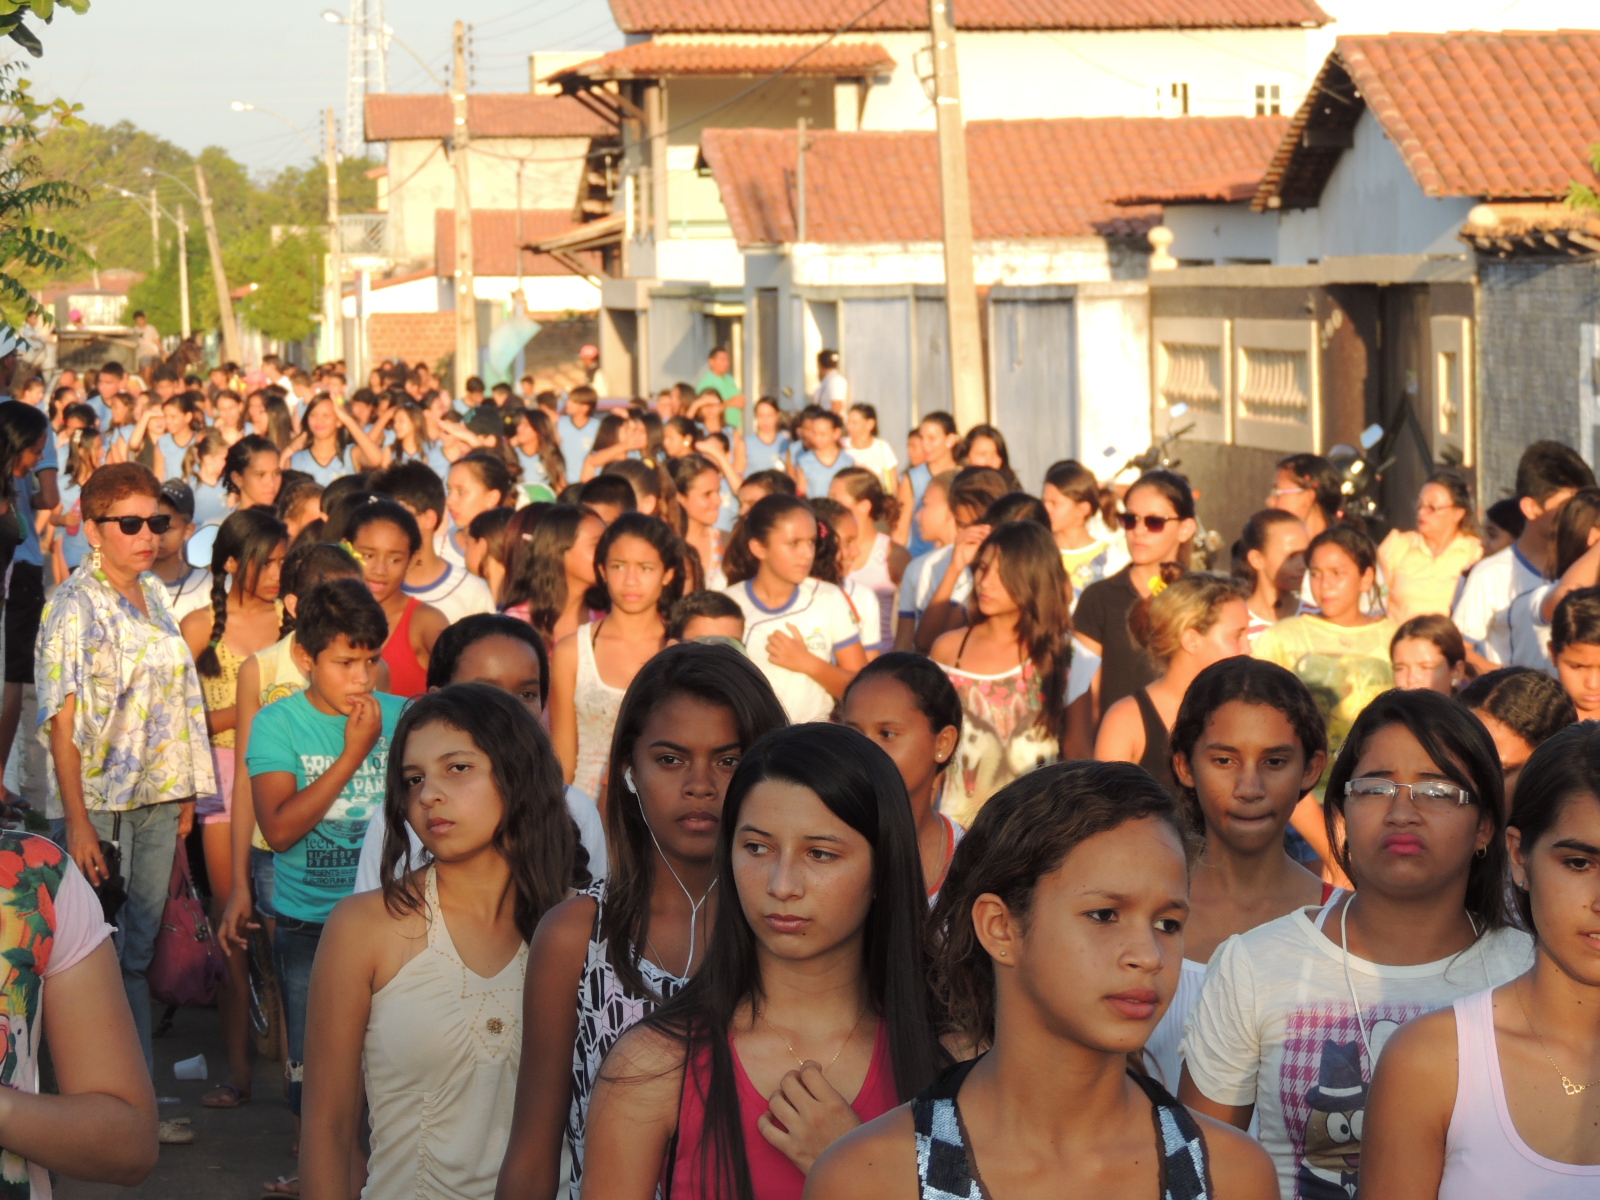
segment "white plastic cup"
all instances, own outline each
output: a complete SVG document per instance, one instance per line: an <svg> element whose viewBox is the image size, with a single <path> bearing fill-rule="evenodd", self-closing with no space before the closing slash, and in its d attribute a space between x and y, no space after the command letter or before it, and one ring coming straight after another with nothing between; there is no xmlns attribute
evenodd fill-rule
<svg viewBox="0 0 1600 1200"><path fill-rule="evenodd" d="M205 1081L208 1077L208 1067L204 1053L191 1058L179 1061L174 1064L174 1075L178 1080Z"/></svg>

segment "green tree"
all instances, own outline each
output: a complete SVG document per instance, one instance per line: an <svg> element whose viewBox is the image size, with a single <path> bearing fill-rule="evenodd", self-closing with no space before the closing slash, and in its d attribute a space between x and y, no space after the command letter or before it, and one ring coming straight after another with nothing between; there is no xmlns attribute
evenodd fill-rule
<svg viewBox="0 0 1600 1200"><path fill-rule="evenodd" d="M70 182L49 177L37 148L41 135L40 125L51 121L68 127L76 123L75 107L60 101L43 105L32 97L29 80L20 77L17 63L0 64L0 191L0 317L15 328L29 312L39 309L22 276L42 272L60 272L70 267L78 256L72 240L42 223L46 215L70 210L82 203L83 192Z"/></svg>
<svg viewBox="0 0 1600 1200"><path fill-rule="evenodd" d="M1569 205L1581 211L1600 213L1600 193L1594 188L1575 180L1570 183L1567 201ZM1595 175L1600 176L1600 142L1590 147L1590 166Z"/></svg>
<svg viewBox="0 0 1600 1200"><path fill-rule="evenodd" d="M57 0L0 0L0 35L8 36L35 58L42 56L43 47L38 37L23 19L30 14L47 24L53 20ZM90 0L59 0L62 5L77 14L82 15L88 10Z"/></svg>

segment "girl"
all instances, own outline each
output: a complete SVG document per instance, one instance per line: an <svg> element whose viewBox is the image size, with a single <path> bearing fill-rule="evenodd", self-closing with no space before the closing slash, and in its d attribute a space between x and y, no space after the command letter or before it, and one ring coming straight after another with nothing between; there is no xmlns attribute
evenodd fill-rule
<svg viewBox="0 0 1600 1200"><path fill-rule="evenodd" d="M448 477L451 464L445 455L441 440L431 435L428 420L420 406L411 401L397 405L393 410L390 431L394 438L388 452L388 465L394 465L408 461L423 461L442 478Z"/></svg>
<svg viewBox="0 0 1600 1200"><path fill-rule="evenodd" d="M913 558L935 548L921 538L917 517L922 506L924 494L933 478L959 468L954 451L960 440L954 420L947 412L933 412L923 417L918 427L918 442L923 459L920 465L911 467L900 481L896 494L901 503L901 527L895 531L895 540L906 546Z"/></svg>
<svg viewBox="0 0 1600 1200"><path fill-rule="evenodd" d="M1270 1163L1247 1136L1184 1109L1156 1082L1129 1069L1128 1058L1148 1040L1177 983L1187 911L1189 831L1175 801L1138 769L1125 764L1070 763L1047 767L1011 784L988 805L959 848L932 920L937 944L934 983L952 1039L986 1052L949 1069L909 1104L841 1140L819 1160L806 1189L812 1200L928 1200L935 1197L1095 1196L1116 1200L1277 1199Z"/></svg>
<svg viewBox="0 0 1600 1200"><path fill-rule="evenodd" d="M270 441L253 433L242 438L229 448L225 459L223 475L224 485L233 498L233 507L239 509L260 506L271 507L275 504L282 481L280 450Z"/></svg>
<svg viewBox="0 0 1600 1200"><path fill-rule="evenodd" d="M195 524L220 523L230 511L228 490L223 480L230 445L222 433L214 429L208 429L194 437L187 452L182 457L182 476L191 483L195 499Z"/></svg>
<svg viewBox="0 0 1600 1200"><path fill-rule="evenodd" d="M457 459L447 475L447 510L451 520L451 526L439 549L440 555L457 566L465 566L465 548L460 539L474 517L487 509L512 505L512 480L506 463L494 454L474 450Z"/></svg>
<svg viewBox="0 0 1600 1200"><path fill-rule="evenodd" d="M878 419L875 408L869 403L852 404L845 415L847 438L846 450L858 468L866 470L891 494L896 490L897 459L891 446L879 436Z"/></svg>
<svg viewBox="0 0 1600 1200"><path fill-rule="evenodd" d="M1197 572L1177 577L1155 596L1136 603L1129 617L1134 639L1163 672L1159 679L1113 705L1107 712L1096 737L1094 757L1102 761L1136 762L1167 789L1176 792L1169 735L1190 685L1203 669L1226 658L1250 653L1246 633L1250 621L1242 585L1233 578L1210 572Z"/></svg>
<svg viewBox="0 0 1600 1200"><path fill-rule="evenodd" d="M1186 479L1170 470L1158 469L1142 475L1125 494L1120 522L1125 533L1130 564L1112 575L1088 586L1079 598L1073 617L1077 637L1102 660L1098 676L1097 707L1103 713L1119 700L1154 681L1156 673L1146 657L1136 648L1128 631L1128 615L1137 601L1151 595L1165 563L1175 563L1187 570L1196 529L1194 497Z"/></svg>
<svg viewBox="0 0 1600 1200"><path fill-rule="evenodd" d="M1512 1200L1591 1195L1600 1190L1600 975L1593 935L1600 899L1600 730L1587 725L1559 734L1534 753L1506 829L1518 909L1535 938L1536 956L1532 970L1501 987L1456 1000L1452 1008L1417 1018L1388 1043L1373 1081L1368 1105L1372 1118L1360 1175L1363 1198L1438 1197L1443 1200L1488 1196Z"/></svg>
<svg viewBox="0 0 1600 1200"><path fill-rule="evenodd" d="M56 543L56 583L63 582L89 552L89 545L85 534L79 497L83 485L104 461L102 436L91 430L78 430L71 435L58 490L60 507L49 515L50 524L63 528L64 534Z"/></svg>
<svg viewBox="0 0 1600 1200"><path fill-rule="evenodd" d="M1575 706L1580 722L1600 718L1600 588L1590 588L1569 593L1556 608L1551 624L1550 648L1558 679Z"/></svg>
<svg viewBox="0 0 1600 1200"><path fill-rule="evenodd" d="M1388 616L1401 625L1415 615L1450 614L1462 576L1482 557L1483 550L1474 501L1466 476L1451 467L1431 473L1421 489L1416 504L1416 530L1392 530L1378 549L1378 564L1388 588Z"/></svg>
<svg viewBox="0 0 1600 1200"><path fill-rule="evenodd" d="M586 482L602 472L610 464L637 455L645 449L648 439L643 423L631 414L612 412L602 417L591 452L584 459L579 482Z"/></svg>
<svg viewBox="0 0 1600 1200"><path fill-rule="evenodd" d="M880 485L879 477L859 466L845 469L835 476L829 487L829 498L843 505L854 514L864 551L850 567L850 578L859 586L870 590L878 601L882 626L873 642L886 648L895 635L895 602L898 587L910 562L910 556L904 547L892 541L886 530L898 525L898 501Z"/></svg>
<svg viewBox="0 0 1600 1200"><path fill-rule="evenodd" d="M985 468L998 471L1005 477L1009 491L1019 491L1023 490L1009 464L1009 456L1004 435L995 427L984 423L970 428L954 454L963 466Z"/></svg>
<svg viewBox="0 0 1600 1200"><path fill-rule="evenodd" d="M222 521L211 554L212 587L210 608L195 610L183 619L179 628L199 670L217 786L216 794L199 798L194 815L202 827L202 841L213 904L213 920L220 920L234 890L231 809L235 788L235 749L240 665L282 637L282 609L279 603L281 572L288 547L287 530L267 512L243 509ZM219 996L230 1080L202 1096L202 1105L230 1109L249 1100L251 1092L248 970L243 955L230 957L228 975Z"/></svg>
<svg viewBox="0 0 1600 1200"><path fill-rule="evenodd" d="M1571 591L1600 584L1600 552L1593 549L1600 544L1600 488L1580 488L1561 509L1555 524L1553 578L1513 598L1507 617L1510 634L1510 663L1554 673L1549 650L1550 622L1557 604Z"/></svg>
<svg viewBox="0 0 1600 1200"><path fill-rule="evenodd" d="M1494 742L1503 772L1507 805L1512 803L1521 770L1537 747L1556 733L1577 721L1576 708L1561 685L1543 672L1514 666L1490 672L1468 683L1457 696L1485 726Z"/></svg>
<svg viewBox="0 0 1600 1200"><path fill-rule="evenodd" d="M481 513L469 524L464 541L467 570L485 581L498 608L505 578L509 539L515 535L510 532L510 524L518 512L510 508L495 508ZM522 512L532 510L529 528L550 505L537 503L525 507Z"/></svg>
<svg viewBox="0 0 1600 1200"><path fill-rule="evenodd" d="M922 497L922 506L914 522L927 551L910 559L902 575L897 605L895 649L908 651L914 648L918 623L929 598L935 590L934 571L939 571L941 582L946 563L945 550L952 545L957 533L957 526L949 504L949 491L956 478L956 472L950 472L929 481Z"/></svg>
<svg viewBox="0 0 1600 1200"><path fill-rule="evenodd" d="M864 549L855 516L845 506L827 498L814 498L807 502L818 522L819 539L810 577L838 585L850 603L868 662L891 646L880 637L883 624L877 596L847 574L860 559Z"/></svg>
<svg viewBox="0 0 1600 1200"><path fill-rule="evenodd" d="M553 505L531 524L520 513L509 530L506 575L500 595L501 610L526 620L545 636L551 647L591 619L585 596L596 584L595 553L606 526L592 511L573 505Z"/></svg>
<svg viewBox="0 0 1600 1200"><path fill-rule="evenodd" d="M728 585L722 563L725 548L722 534L716 527L721 514L721 473L717 465L698 453L670 460L669 473L679 494L680 528L685 540L699 558L705 589L721 590Z"/></svg>
<svg viewBox="0 0 1600 1200"><path fill-rule="evenodd" d="M548 417L541 409L518 409L509 421L511 427L508 442L521 469L521 482L524 487L543 486L555 496L564 490L567 481L559 444Z"/></svg>
<svg viewBox="0 0 1600 1200"><path fill-rule="evenodd" d="M390 694L408 698L418 696L426 690L426 671L433 644L448 622L442 612L403 593L404 576L421 543L421 533L410 511L388 498L372 498L352 510L345 525L347 540L363 567L364 577L374 597L384 609L390 631L381 656L390 669Z"/></svg>
<svg viewBox="0 0 1600 1200"><path fill-rule="evenodd" d="M754 410L753 429L744 435L747 474L781 468L786 462L791 439L789 433L783 427L783 417L777 401L768 395L757 401Z"/></svg>
<svg viewBox="0 0 1600 1200"><path fill-rule="evenodd" d="M1306 686L1283 668L1244 656L1216 663L1199 674L1185 696L1172 735L1172 769L1193 826L1203 831L1204 847L1190 874L1190 916L1185 928L1183 965L1173 1000L1146 1049L1167 1088L1179 1086L1178 1049L1188 1015L1199 996L1210 958L1225 940L1298 909L1327 901L1333 889L1298 863L1284 848L1285 833L1300 798L1320 780L1326 763L1326 738L1322 719Z"/></svg>
<svg viewBox="0 0 1600 1200"><path fill-rule="evenodd" d="M950 776L942 809L967 826L989 797L1015 777L1061 757L1062 739L1069 736L1068 706L1088 695L1085 686L1069 695L1071 621L1067 611L1065 575L1050 531L1034 523L999 525L981 545L976 561L968 627L941 635L930 656L945 669L962 701L966 724L960 748L959 771ZM1074 743L1088 744L1087 700L1078 705L1070 730Z"/></svg>
<svg viewBox="0 0 1600 1200"><path fill-rule="evenodd" d="M842 704L842 721L880 745L896 764L907 791L916 830L923 875L930 903L935 902L965 828L935 809L941 786L960 738L963 716L960 699L946 674L924 656L894 651L872 661L850 682Z"/></svg>
<svg viewBox="0 0 1600 1200"><path fill-rule="evenodd" d="M921 935L927 906L911 817L902 781L887 756L858 732L818 723L771 733L745 752L727 789L716 863L731 892L717 914L706 963L681 993L620 1040L596 1084L586 1134L585 1193L628 1200L648 1200L665 1174L670 1192L686 1196L718 1195L747 1200L798 1200L812 1162L840 1133L901 1103L932 1079L942 1057L930 1018Z"/></svg>
<svg viewBox="0 0 1600 1200"><path fill-rule="evenodd" d="M602 475L622 477L629 483L635 498L635 511L659 517L676 530L681 526L678 491L666 469L653 462L647 463L638 459L623 459L607 466Z"/></svg>
<svg viewBox="0 0 1600 1200"><path fill-rule="evenodd" d="M1454 694L1466 678L1466 651L1464 639L1449 617L1437 614L1410 618L1400 626L1391 642L1390 655L1396 687L1404 689L1426 688L1448 696Z"/></svg>
<svg viewBox="0 0 1600 1200"><path fill-rule="evenodd" d="M1263 509L1252 515L1232 548L1231 572L1251 591L1248 606L1252 620L1246 632L1253 646L1260 634L1280 620L1298 614L1306 567L1305 557L1310 540L1303 524L1291 513L1276 509Z"/></svg>
<svg viewBox="0 0 1600 1200"><path fill-rule="evenodd" d="M550 728L566 780L590 796L598 795L618 705L637 671L664 646L666 640L665 615L682 594L683 546L677 534L656 518L635 513L625 514L605 529L594 551L593 562L603 613L596 622L579 628L557 642L551 655Z"/></svg>
<svg viewBox="0 0 1600 1200"><path fill-rule="evenodd" d="M1507 925L1502 780L1494 748L1482 726L1454 702L1429 691L1392 691L1379 696L1357 719L1327 781L1326 829L1340 866L1356 885L1316 909L1301 909L1230 940L1216 952L1181 1045L1184 1067L1180 1095L1193 1108L1243 1129L1257 1116L1261 1141L1274 1159L1283 1196L1347 1193L1355 1186L1367 1083L1382 1046L1397 1025L1479 989L1504 983L1525 969L1531 956L1528 937Z"/></svg>
<svg viewBox="0 0 1600 1200"><path fill-rule="evenodd" d="M619 1036L677 992L702 963L717 909L717 833L728 783L743 751L786 721L770 686L745 655L726 645L687 643L666 648L639 671L619 707L606 773L605 807L611 874L557 907L541 924L530 945L528 978L539 982L523 991L525 1039L512 1130L498 1189L499 1200L548 1199L556 1192L564 1137L571 1154L571 1197L577 1200L585 1161L585 1137L589 1100L603 1059Z"/></svg>
<svg viewBox="0 0 1600 1200"><path fill-rule="evenodd" d="M1311 593L1320 613L1289 617L1259 635L1251 653L1295 672L1312 690L1323 707L1328 726L1330 752L1337 754L1354 720L1374 697L1394 684L1388 649L1398 628L1393 621L1361 612L1361 598L1374 587L1376 552L1369 539L1351 526L1340 524L1323 531L1311 540L1308 555Z"/></svg>
<svg viewBox="0 0 1600 1200"><path fill-rule="evenodd" d="M341 476L353 474L359 470L381 467L385 453L343 406L324 394L313 398L302 417L302 429L291 444L294 448L288 462L292 469L303 471L325 487Z"/></svg>
<svg viewBox="0 0 1600 1200"><path fill-rule="evenodd" d="M1110 489L1102 489L1093 472L1076 460L1068 459L1053 464L1046 473L1041 499L1049 515L1052 531L1073 591L1073 605L1084 588L1118 571L1127 561L1125 544L1110 532L1116 520L1116 499Z"/></svg>
<svg viewBox="0 0 1600 1200"><path fill-rule="evenodd" d="M735 528L723 563L730 584L725 591L745 612L745 645L753 661L765 674L794 722L826 720L853 675L867 664L854 611L840 587L811 577L819 541L819 526L808 505L794 497L775 493L757 502Z"/></svg>
<svg viewBox="0 0 1600 1200"><path fill-rule="evenodd" d="M245 435L244 424L244 404L237 392L227 389L220 389L212 400L215 413L214 429L222 435L228 446L232 445Z"/></svg>
<svg viewBox="0 0 1600 1200"><path fill-rule="evenodd" d="M512 1092L520 1058L522 992L528 942L545 913L591 880L564 798L553 750L537 720L516 697L488 685L464 682L427 695L409 706L396 727L388 766L382 887L341 901L326 925L329 954L319 954L310 985L302 1191L307 1200L347 1200L364 1105L370 1110L371 1152L363 1194L376 1197L421 1192L490 1200L509 1133ZM408 853L407 827L423 842L427 865L396 878L394 869Z"/></svg>
<svg viewBox="0 0 1600 1200"><path fill-rule="evenodd" d="M282 395L274 391L259 391L250 394L247 403L247 416L252 434L266 438L286 454L296 438L294 420Z"/></svg>
<svg viewBox="0 0 1600 1200"><path fill-rule="evenodd" d="M276 511L288 530L292 546L307 527L315 525L320 529L325 517L321 504L324 491L323 486L308 478L299 478L292 485L281 488L276 505Z"/></svg>
<svg viewBox="0 0 1600 1200"><path fill-rule="evenodd" d="M183 466L187 451L193 444L199 431L205 427L205 420L199 397L196 393L186 392L171 396L162 402L166 430L157 441L158 464L156 470L159 478L164 479L186 473Z"/></svg>

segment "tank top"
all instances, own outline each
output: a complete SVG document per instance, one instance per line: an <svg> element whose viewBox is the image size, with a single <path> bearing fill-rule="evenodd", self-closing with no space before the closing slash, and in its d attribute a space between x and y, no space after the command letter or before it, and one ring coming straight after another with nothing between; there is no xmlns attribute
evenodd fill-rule
<svg viewBox="0 0 1600 1200"><path fill-rule="evenodd" d="M756 1121L769 1110L769 1100L754 1087L734 1049L732 1057L737 1086L744 1147L755 1200L801 1200L806 1178L793 1163L761 1135ZM697 1055L684 1086L671 1166L670 1186L663 1200L703 1197L712 1194L703 1179L702 1162L705 1117L704 1092L709 1083L709 1050L702 1049ZM864 1124L900 1104L889 1047L886 1022L878 1021L872 1056L863 1084L850 1106Z"/></svg>
<svg viewBox="0 0 1600 1200"><path fill-rule="evenodd" d="M672 975L642 956L636 962L645 983L660 999L636 996L625 989L608 959L608 943L601 933L601 918L605 902L606 881L602 878L580 892L596 901L595 918L578 992L579 1024L572 1065L572 1096L567 1133L571 1162L570 1200L579 1200L587 1111L595 1080L606 1054L627 1030L650 1015L666 1000L680 992L687 980Z"/></svg>
<svg viewBox="0 0 1600 1200"><path fill-rule="evenodd" d="M1438 1194L1439 1200L1472 1200L1491 1196L1501 1200L1575 1200L1600 1195L1600 1165L1567 1164L1539 1155L1525 1143L1515 1127L1506 1100L1493 1017L1493 989L1488 989L1454 1001L1458 1053L1458 1078L1455 1103L1446 1138L1445 1161Z"/></svg>
<svg viewBox="0 0 1600 1200"><path fill-rule="evenodd" d="M419 663L410 641L411 622L419 601L410 597L401 616L385 643L381 657L390 667L390 693L410 699L426 692L426 673Z"/></svg>
<svg viewBox="0 0 1600 1200"><path fill-rule="evenodd" d="M876 536L866 562L850 574L849 578L870 590L877 596L880 606L880 628L876 646L893 642L894 632L896 586L891 576L888 562L890 539L888 535L880 532Z"/></svg>
<svg viewBox="0 0 1600 1200"><path fill-rule="evenodd" d="M977 1059L953 1065L916 1097L912 1105L921 1200L988 1200L965 1142L966 1133L957 1098L961 1086ZM1193 1116L1154 1080L1128 1072L1150 1099L1159 1163L1159 1185L1155 1195L1160 1200L1207 1200L1214 1195L1209 1168L1209 1155L1204 1136Z"/></svg>
<svg viewBox="0 0 1600 1200"><path fill-rule="evenodd" d="M968 828L987 799L1002 787L1031 770L1060 759L1059 741L1037 720L1044 703L1032 659L997 675L982 675L963 670L958 666L967 641L964 635L955 665L942 667L960 698L964 715L962 734L955 757L947 771L941 811Z"/></svg>
<svg viewBox="0 0 1600 1200"><path fill-rule="evenodd" d="M594 653L594 641L602 622L579 628L576 637L578 659L574 699L578 744L574 786L591 796L597 796L609 754L615 721L625 690L609 686L600 677Z"/></svg>
<svg viewBox="0 0 1600 1200"><path fill-rule="evenodd" d="M1141 717L1145 741L1145 747L1138 765L1148 773L1171 795L1178 796L1177 782L1172 772L1169 730L1149 696L1147 688L1140 688L1133 695Z"/></svg>
<svg viewBox="0 0 1600 1200"><path fill-rule="evenodd" d="M217 676L199 675L206 707L210 712L233 707L237 704L239 668L245 660L234 653L223 638L216 643L214 648L221 671ZM216 747L231 748L235 746L236 729L230 728L210 736L211 743Z"/></svg>
<svg viewBox="0 0 1600 1200"><path fill-rule="evenodd" d="M484 978L467 967L459 957L439 907L435 870L429 867L425 879L426 946L373 996L363 1046L363 1064L370 1115L371 1151L363 1197L442 1196L491 1199L509 1136L522 1040L522 990L528 950L525 942L493 978Z"/></svg>

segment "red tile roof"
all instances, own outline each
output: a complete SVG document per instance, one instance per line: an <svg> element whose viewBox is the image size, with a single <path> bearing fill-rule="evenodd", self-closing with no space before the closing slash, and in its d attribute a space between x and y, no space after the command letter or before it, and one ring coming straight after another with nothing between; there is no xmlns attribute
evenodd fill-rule
<svg viewBox="0 0 1600 1200"><path fill-rule="evenodd" d="M958 28L974 30L1205 28L1275 28L1325 25L1332 19L1312 0L962 0L954 5ZM620 28L627 33L682 32L723 33L748 32L832 32L848 24L853 31L925 30L929 22L926 0L885 0L861 17L862 0L610 0L613 15Z"/></svg>
<svg viewBox="0 0 1600 1200"><path fill-rule="evenodd" d="M1162 183L1156 186L1138 188L1115 198L1119 205L1175 204L1180 203L1229 203L1249 200L1255 195L1262 177L1261 168L1255 168L1227 174L1210 174L1205 176Z"/></svg>
<svg viewBox="0 0 1600 1200"><path fill-rule="evenodd" d="M756 76L783 71L794 76L847 77L869 75L892 69L896 62L884 47L875 43L784 44L682 43L643 41L555 73L550 77L574 76L595 80L644 79L691 75Z"/></svg>
<svg viewBox="0 0 1600 1200"><path fill-rule="evenodd" d="M541 210L523 209L520 215L520 241L517 210L473 210L473 244L474 274L487 276L516 276L518 246L558 235L575 227L570 210ZM453 209L438 209L435 215L435 248L436 274L441 278L454 273L455 240L454 213ZM548 254L523 253L522 274L537 276L570 274L568 270ZM586 251L578 256L599 270L600 255Z"/></svg>
<svg viewBox="0 0 1600 1200"><path fill-rule="evenodd" d="M1318 137L1319 131L1349 131L1365 105L1399 150L1412 176L1426 195L1505 199L1562 197L1573 179L1595 185L1596 175L1588 166L1589 147L1600 140L1600 31L1566 30L1547 32L1400 34L1340 38L1271 164L1254 201L1257 208L1269 206L1274 198L1291 207L1315 203L1339 156L1338 138Z"/></svg>
<svg viewBox="0 0 1600 1200"><path fill-rule="evenodd" d="M611 126L575 100L567 97L519 93L503 94L475 94L468 97L468 131L476 137L603 137L615 134ZM450 135L453 117L450 98L442 94L369 94L365 99L365 128L367 141L444 138Z"/></svg>
<svg viewBox="0 0 1600 1200"><path fill-rule="evenodd" d="M1287 118L1088 118L969 122L967 136L975 237L983 239L1137 235L1159 219L1158 206L1118 207L1116 198L1157 187L1167 180L1220 172L1260 174L1287 127ZM941 235L937 150L932 132L818 132L810 134L806 160L807 240L819 242L888 242L937 240ZM795 241L797 134L781 130L707 130L702 137L703 153L712 168L737 241L745 246Z"/></svg>

